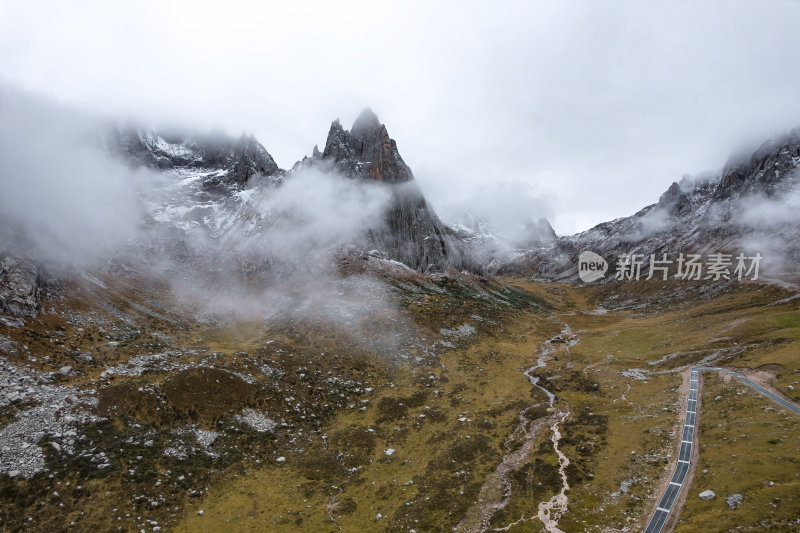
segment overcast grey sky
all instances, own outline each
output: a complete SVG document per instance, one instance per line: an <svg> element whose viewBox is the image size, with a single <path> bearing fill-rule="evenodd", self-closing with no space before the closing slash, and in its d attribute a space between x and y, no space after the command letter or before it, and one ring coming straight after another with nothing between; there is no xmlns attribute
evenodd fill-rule
<svg viewBox="0 0 800 533"><path fill-rule="evenodd" d="M800 125L800 3L795 0L655 2L303 2L247 3L0 1L0 79L77 108L103 114L126 115L157 123L186 123L203 128L221 126L231 133L253 131L284 169L325 141L330 121L339 117L347 127L364 106L371 106L385 124L435 207L446 216L463 209L490 205L499 212L548 216L561 235L633 212L650 203L683 174L721 167L732 148Z"/></svg>

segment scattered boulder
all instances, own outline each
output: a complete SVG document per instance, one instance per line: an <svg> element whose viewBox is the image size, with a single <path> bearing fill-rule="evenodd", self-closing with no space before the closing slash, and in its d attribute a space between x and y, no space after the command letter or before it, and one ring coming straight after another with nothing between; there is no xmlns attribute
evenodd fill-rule
<svg viewBox="0 0 800 533"><path fill-rule="evenodd" d="M17 348L19 344L0 334L0 352L3 352L7 354L14 355L18 353Z"/></svg>
<svg viewBox="0 0 800 533"><path fill-rule="evenodd" d="M743 495L740 493L734 493L736 494L729 495L726 500L729 509L733 510L739 507L743 500Z"/></svg>
<svg viewBox="0 0 800 533"><path fill-rule="evenodd" d="M699 494L699 498L706 501L714 499L716 495L713 491L709 490L705 490Z"/></svg>

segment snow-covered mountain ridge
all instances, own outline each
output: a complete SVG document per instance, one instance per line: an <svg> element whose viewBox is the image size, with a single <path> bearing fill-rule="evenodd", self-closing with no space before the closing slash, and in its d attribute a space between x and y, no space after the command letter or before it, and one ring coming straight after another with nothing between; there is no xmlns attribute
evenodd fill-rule
<svg viewBox="0 0 800 533"><path fill-rule="evenodd" d="M797 262L800 258L800 165L800 130L796 129L786 135L765 143L750 156L733 156L719 173L688 177L672 184L657 202L630 216L603 223L578 234L559 238L550 246L533 250L497 266L492 270L502 273L522 273L548 279L577 280L577 256L584 251L593 251L609 261L612 271L619 257L624 254L675 258L681 253L700 253L761 254L764 258L763 271L771 276L795 279L798 275Z"/></svg>

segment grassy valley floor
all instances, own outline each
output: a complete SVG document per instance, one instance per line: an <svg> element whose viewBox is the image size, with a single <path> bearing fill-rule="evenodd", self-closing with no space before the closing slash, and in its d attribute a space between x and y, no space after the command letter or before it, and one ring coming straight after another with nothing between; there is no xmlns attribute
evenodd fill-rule
<svg viewBox="0 0 800 533"><path fill-rule="evenodd" d="M552 304L547 313L532 309L519 312L492 335L480 336L445 354L434 365L402 369L389 386L381 389L366 409L337 417L326 430L327 439L317 447L344 458L345 473L310 471L305 456L290 458L285 463L264 468L254 477L235 481L197 503L203 514L189 513L181 531L214 531L235 524L240 530L254 530L261 526L290 531L305 523L314 530L384 531L441 531L459 525L461 530L541 531L544 523L536 517L539 504L550 499L562 488L550 428L543 422L525 463L508 474L510 497L484 524L460 521L480 498L502 500L503 486L491 477L502 458L524 444L519 434L512 437L522 411L528 420L549 420L545 394L532 386L522 372L535 363L545 341L569 327L575 343L568 352L558 351L535 375L571 413L561 425L560 447L567 457L568 508L557 524L564 531L640 530L676 454L676 429L681 420L681 391L686 367L704 360L737 368L770 365L777 370L775 386L782 390L799 376L797 308L792 302L769 307L785 295L778 289L748 285L715 297L630 310L610 311L596 308L604 295L596 290L510 280L520 288ZM745 504L720 523L722 497L711 505L696 496L708 484L706 473L699 473L681 515L680 530L726 531L731 525L758 528L766 520L775 527L788 527L800 511L800 503L794 497L800 473L795 457L799 435L797 420L763 399L744 392L749 400L730 413L726 424L704 413L701 458L702 469L715 464L719 493L745 493ZM770 490L781 504L762 513L752 511L766 498L767 478L774 477ZM722 462L729 456L747 456L748 468ZM704 397L719 397L713 375ZM773 435L762 432L769 427L782 428ZM320 483L320 490L308 491L310 482ZM724 449L738 438L740 448Z"/></svg>
<svg viewBox="0 0 800 533"><path fill-rule="evenodd" d="M2 477L1 528L21 531L32 516L40 530L311 531L544 531L546 523L563 531L637 531L643 527L675 458L689 366L705 364L739 369L797 401L800 397L800 299L786 300L786 289L747 283L716 292L713 287L641 283L624 286L578 287L507 278L504 285L488 287L444 281L395 283L396 310L343 332L320 323L203 325L171 315L169 321L139 316L135 325L124 329L109 318L102 331L57 323L56 315L45 315L34 328L0 332L30 351L7 357L18 362L35 357L37 370L51 372L71 360L77 370L61 381L79 387L100 384L96 412L103 420L92 423L76 446L90 454L107 449L109 467L99 470L81 454L66 458L43 440L48 470L27 480ZM700 428L700 463L677 523L677 531L794 529L800 512L799 420L736 382L706 372ZM150 364L141 371L102 376L103 369L129 361L144 351L177 351L180 365ZM3 407L0 429L13 422L25 404ZM47 362L41 358L54 342L66 343L63 356ZM93 363L82 367L70 353L93 349ZM276 424L265 432L243 422L261 416ZM403 343L382 338L387 322ZM696 495L709 487L718 496L703 502ZM738 493L743 501L729 509L726 499ZM523 372L541 363L531 374L540 389Z"/></svg>

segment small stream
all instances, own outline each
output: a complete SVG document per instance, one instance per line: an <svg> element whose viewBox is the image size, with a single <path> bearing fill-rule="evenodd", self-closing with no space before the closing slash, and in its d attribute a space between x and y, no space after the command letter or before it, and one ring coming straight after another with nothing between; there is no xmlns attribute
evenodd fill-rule
<svg viewBox="0 0 800 533"><path fill-rule="evenodd" d="M550 426L553 433L552 438L553 447L558 456L559 464L559 474L562 480L562 487L559 493L552 497L549 501L540 503L538 507L537 517L541 520L546 530L552 533L558 532L563 533L558 527L558 522L561 517L567 510L568 499L565 493L570 489L565 471L570 462L566 456L559 448L559 443L561 436L558 426L565 419L569 416L570 412L568 407L566 411L560 411L555 422Z"/></svg>
<svg viewBox="0 0 800 533"><path fill-rule="evenodd" d="M554 450L558 457L559 467L559 474L562 480L562 489L548 501L539 503L537 516L549 533L564 533L558 527L558 521L567 509L568 499L566 494L569 489L568 480L566 474L566 469L570 462L564 453L558 448L561 437L559 426L571 413L567 404L565 411L558 410L554 421L550 427L552 434L552 442ZM554 409L554 394L539 384L540 378L531 375L536 369L546 366L546 358L552 351L553 342L557 340L565 343L565 352L568 354L571 347L578 343L578 339L571 332L570 327L566 326L559 335L547 341L536 365L525 372L532 384L546 393L548 397L550 407Z"/></svg>
<svg viewBox="0 0 800 533"><path fill-rule="evenodd" d="M546 341L541 353L537 361L537 364L531 367L523 373L528 378L532 385L543 391L548 397L550 407L554 407L555 397L553 393L539 384L540 378L532 375L535 371L546 366L546 360L553 350L552 345L553 340L563 338L559 335Z"/></svg>
<svg viewBox="0 0 800 533"><path fill-rule="evenodd" d="M555 406L555 395L540 384L540 378L533 375L535 371L546 366L558 346L564 345L566 354L578 341L567 325L560 334L544 342L536 364L523 372L532 385L543 391L547 395L549 407L556 412L546 419L531 421L525 417L528 406L518 414L519 422L505 445L508 451L494 472L488 476L481 491L481 496L465 518L456 526L455 531L482 533L489 530L489 523L493 515L506 506L511 497L512 485L507 476L525 466L536 442L540 429L547 424L552 432L552 443L559 462L559 474L562 480L562 489L547 502L541 502L538 507L537 514L522 518L514 523L491 531L505 531L520 522L539 518L548 532L560 532L558 521L567 508L567 493L569 487L566 475L566 467L571 463L559 447L561 436L558 425L570 415L569 406L564 412ZM511 452L511 443L519 438L523 444Z"/></svg>

